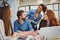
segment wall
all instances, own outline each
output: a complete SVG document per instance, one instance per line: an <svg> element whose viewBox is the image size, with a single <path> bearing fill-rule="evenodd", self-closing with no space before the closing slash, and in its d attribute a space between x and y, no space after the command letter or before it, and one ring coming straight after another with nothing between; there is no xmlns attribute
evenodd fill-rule
<svg viewBox="0 0 60 40"><path fill-rule="evenodd" d="M59 5L59 14L58 15L60 21L60 3Z"/></svg>
<svg viewBox="0 0 60 40"><path fill-rule="evenodd" d="M18 1L16 0L8 0L8 2L12 10L12 14L11 21L13 26L14 21L17 19L16 14L16 13L18 9Z"/></svg>

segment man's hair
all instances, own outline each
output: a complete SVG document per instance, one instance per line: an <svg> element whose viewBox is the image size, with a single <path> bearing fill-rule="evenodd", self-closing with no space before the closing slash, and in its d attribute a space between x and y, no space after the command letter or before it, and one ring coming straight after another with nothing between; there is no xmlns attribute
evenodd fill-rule
<svg viewBox="0 0 60 40"><path fill-rule="evenodd" d="M18 19L20 15L21 16L24 11L23 10L19 10L17 13L17 14Z"/></svg>

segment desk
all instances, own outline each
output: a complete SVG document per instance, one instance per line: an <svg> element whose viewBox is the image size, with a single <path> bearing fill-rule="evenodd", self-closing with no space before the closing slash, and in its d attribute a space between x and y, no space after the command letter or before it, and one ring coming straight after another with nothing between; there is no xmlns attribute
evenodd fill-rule
<svg viewBox="0 0 60 40"><path fill-rule="evenodd" d="M38 40L38 36L39 38L38 34L33 33L33 34L28 35L26 38L21 38L23 39L28 40L32 39L30 40ZM16 33L11 37L14 38L21 40L20 39L20 37L23 37L21 36L17 33ZM36 30L36 32L37 32L37 31ZM33 35L34 34L34 37Z"/></svg>
<svg viewBox="0 0 60 40"><path fill-rule="evenodd" d="M39 38L38 34L35 38L33 35L29 35L28 37L24 39L25 38L21 39L17 39L20 37L15 37L11 39L13 40L38 40Z"/></svg>
<svg viewBox="0 0 60 40"><path fill-rule="evenodd" d="M26 39L27 40L38 40L39 39L39 35L38 34L35 38L33 35L29 35Z"/></svg>

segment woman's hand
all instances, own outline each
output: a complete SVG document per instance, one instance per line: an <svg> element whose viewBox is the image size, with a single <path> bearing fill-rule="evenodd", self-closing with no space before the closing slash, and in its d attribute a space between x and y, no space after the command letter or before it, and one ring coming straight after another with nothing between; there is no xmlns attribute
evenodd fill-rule
<svg viewBox="0 0 60 40"><path fill-rule="evenodd" d="M32 20L28 20L31 22L32 22Z"/></svg>

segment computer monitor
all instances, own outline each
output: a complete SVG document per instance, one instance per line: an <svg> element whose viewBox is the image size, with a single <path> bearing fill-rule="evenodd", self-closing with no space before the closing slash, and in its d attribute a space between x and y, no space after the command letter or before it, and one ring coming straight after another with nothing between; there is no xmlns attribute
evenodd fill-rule
<svg viewBox="0 0 60 40"><path fill-rule="evenodd" d="M41 28L39 34L39 40L57 40L60 35L60 26L51 26L53 27L49 27Z"/></svg>

